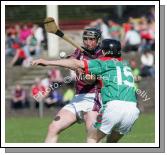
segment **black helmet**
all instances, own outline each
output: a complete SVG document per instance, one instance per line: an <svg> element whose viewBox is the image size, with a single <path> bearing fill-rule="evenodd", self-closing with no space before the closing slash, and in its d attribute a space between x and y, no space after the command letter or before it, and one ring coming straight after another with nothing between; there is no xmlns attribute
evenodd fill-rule
<svg viewBox="0 0 167 155"><path fill-rule="evenodd" d="M120 41L119 41L112 39L105 39L102 41L101 48L103 51L105 55L105 56L120 57L121 57L121 45Z"/></svg>
<svg viewBox="0 0 167 155"><path fill-rule="evenodd" d="M101 37L101 31L99 29L95 28L88 28L84 30L83 34L83 38L86 37L92 38L96 38L98 41Z"/></svg>

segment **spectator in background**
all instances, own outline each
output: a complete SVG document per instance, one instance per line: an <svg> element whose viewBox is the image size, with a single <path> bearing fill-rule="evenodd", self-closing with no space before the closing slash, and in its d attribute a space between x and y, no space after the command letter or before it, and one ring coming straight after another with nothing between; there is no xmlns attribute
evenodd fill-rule
<svg viewBox="0 0 167 155"><path fill-rule="evenodd" d="M138 66L137 68L137 64L135 59L133 57L130 61L130 65L132 70L132 72L134 76L135 83L135 87L138 88L138 86L137 82L141 81L140 70Z"/></svg>
<svg viewBox="0 0 167 155"><path fill-rule="evenodd" d="M96 27L97 29L101 29L101 25L103 22L104 21L100 18L96 20L91 22L88 26L85 27L85 29L88 28L92 27L90 28Z"/></svg>
<svg viewBox="0 0 167 155"><path fill-rule="evenodd" d="M46 96L47 96L47 92L46 89L48 89L44 87L41 83L41 82L40 78L36 78L35 80L35 84L32 86L31 91L31 96L35 99L34 103L36 108L39 108L39 102L43 102Z"/></svg>
<svg viewBox="0 0 167 155"><path fill-rule="evenodd" d="M41 84L46 88L48 88L51 83L50 77L47 73L46 77L45 77L41 80Z"/></svg>
<svg viewBox="0 0 167 155"><path fill-rule="evenodd" d="M131 17L129 17L128 21L125 23L123 23L123 27L125 35L129 30L131 30L131 26L133 25L132 22L133 18Z"/></svg>
<svg viewBox="0 0 167 155"><path fill-rule="evenodd" d="M50 92L48 97L46 98L44 102L45 102L45 106L48 108L57 106L61 106L62 108L62 105L63 107L62 96L59 91L55 90L54 90Z"/></svg>
<svg viewBox="0 0 167 155"><path fill-rule="evenodd" d="M150 76L154 77L155 76L154 61L154 57L152 53L149 51L147 50L142 54L141 59L142 66L141 69L141 76L144 77Z"/></svg>
<svg viewBox="0 0 167 155"><path fill-rule="evenodd" d="M35 55L35 57L39 57L40 50L38 46L37 40L34 35L34 33L33 33L29 36L28 37L26 41L26 45L25 43L24 49L26 53L27 57L30 57Z"/></svg>
<svg viewBox="0 0 167 155"><path fill-rule="evenodd" d="M15 54L10 64L10 66L22 65L24 60L26 59L26 55L24 51L18 43L14 43L12 47L12 48L16 50Z"/></svg>
<svg viewBox="0 0 167 155"><path fill-rule="evenodd" d="M109 31L112 39L119 40L121 39L122 31L122 27L117 23L113 21L110 21L109 26Z"/></svg>
<svg viewBox="0 0 167 155"><path fill-rule="evenodd" d="M33 29L34 35L37 40L38 46L41 50L41 46L43 46L41 44L43 40L44 42L44 38L43 29L40 27L38 26L40 25L34 24Z"/></svg>
<svg viewBox="0 0 167 155"><path fill-rule="evenodd" d="M13 91L12 92L11 108L16 109L21 109L27 107L31 106L29 104L29 102L27 98L26 91L20 86L22 85L17 84Z"/></svg>
<svg viewBox="0 0 167 155"><path fill-rule="evenodd" d="M147 12L146 17L148 21L149 22L154 22L155 20L155 7L152 7L148 13Z"/></svg>
<svg viewBox="0 0 167 155"><path fill-rule="evenodd" d="M33 25L35 26L33 26L31 34L26 38L26 43L24 47L25 50L28 57L33 56L37 57L35 58L39 58L39 57L41 53L42 44L41 44L44 39L43 30L42 28L35 24Z"/></svg>
<svg viewBox="0 0 167 155"><path fill-rule="evenodd" d="M103 22L101 24L100 29L102 32L102 39L107 39L111 38L110 29L111 24L112 26L112 19L111 21L110 17L107 16L103 18Z"/></svg>
<svg viewBox="0 0 167 155"><path fill-rule="evenodd" d="M16 23L14 27L15 27L15 30L18 36L19 39L19 35L21 30L20 24Z"/></svg>
<svg viewBox="0 0 167 155"><path fill-rule="evenodd" d="M125 38L123 42L122 43L123 48L124 46L124 50L125 52L134 51L138 51L139 46L141 42L141 38L139 33L134 29L133 24L131 27L131 31L130 29L125 35Z"/></svg>
<svg viewBox="0 0 167 155"><path fill-rule="evenodd" d="M145 21L146 19L144 20L144 24L145 24L140 31L141 39L142 37L142 42L140 48L140 52L147 50L153 50L155 49L154 45L155 47L155 31L154 22L152 23L147 23L147 21Z"/></svg>
<svg viewBox="0 0 167 155"><path fill-rule="evenodd" d="M63 98L63 100L64 104L68 104L73 98L75 94L73 89L69 88L65 91Z"/></svg>
<svg viewBox="0 0 167 155"><path fill-rule="evenodd" d="M76 72L72 70L70 70L70 72L71 82L69 83L72 87L74 85L77 77L76 74Z"/></svg>
<svg viewBox="0 0 167 155"><path fill-rule="evenodd" d="M63 81L63 77L59 69L55 68L52 68L48 73L49 76L52 83L56 83L61 84Z"/></svg>
<svg viewBox="0 0 167 155"><path fill-rule="evenodd" d="M27 38L32 34L31 26L30 23L28 27L25 23L22 27L21 25L21 28L19 36L19 40L21 41L22 45L25 45L26 43Z"/></svg>
<svg viewBox="0 0 167 155"><path fill-rule="evenodd" d="M13 44L18 43L19 45L19 40L17 36L17 33L14 31L15 32L7 30L5 44L5 52L7 56L14 56L15 54L15 49L13 48Z"/></svg>
<svg viewBox="0 0 167 155"><path fill-rule="evenodd" d="M140 74L140 70L137 66L136 60L133 58L130 60L130 65L132 69L132 72L134 76L139 76Z"/></svg>

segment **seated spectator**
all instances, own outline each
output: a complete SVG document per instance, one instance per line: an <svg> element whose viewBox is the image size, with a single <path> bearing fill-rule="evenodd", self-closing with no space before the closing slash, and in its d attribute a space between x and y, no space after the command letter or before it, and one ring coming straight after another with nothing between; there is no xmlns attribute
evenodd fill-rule
<svg viewBox="0 0 167 155"><path fill-rule="evenodd" d="M130 29L131 31L132 24L128 21L127 23L123 23L122 27L123 26L124 33L127 33Z"/></svg>
<svg viewBox="0 0 167 155"><path fill-rule="evenodd" d="M54 90L50 92L48 97L46 98L44 102L45 102L45 106L48 108L52 107L55 106L53 107L58 106L63 106L62 99L62 95L56 90Z"/></svg>
<svg viewBox="0 0 167 155"><path fill-rule="evenodd" d="M125 35L125 38L122 44L123 48L124 46L124 50L125 52L134 51L138 51L139 46L141 42L141 38L139 33L135 30L133 26L131 27L131 31L130 29Z"/></svg>
<svg viewBox="0 0 167 155"><path fill-rule="evenodd" d="M75 94L74 90L70 88L69 89L68 88L64 94L63 99L64 104L68 104L73 98Z"/></svg>
<svg viewBox="0 0 167 155"><path fill-rule="evenodd" d="M150 22L154 22L155 20L155 8L153 6L146 15L146 17L149 23Z"/></svg>
<svg viewBox="0 0 167 155"><path fill-rule="evenodd" d="M13 46L15 43L19 43L19 42L18 38L16 34L8 33L7 33L6 37L5 48L5 52L7 56L14 56L15 55L15 51L16 51L13 47Z"/></svg>
<svg viewBox="0 0 167 155"><path fill-rule="evenodd" d="M26 53L27 57L35 56L37 59L39 56L40 50L37 40L34 35L35 34L31 34L27 39L26 42L26 46L25 44L24 49Z"/></svg>
<svg viewBox="0 0 167 155"><path fill-rule="evenodd" d="M140 70L137 66L137 64L134 58L133 57L130 61L130 67L131 65L133 76L134 74L135 87L138 88L138 86L137 82L141 81Z"/></svg>
<svg viewBox="0 0 167 155"><path fill-rule="evenodd" d="M72 70L70 70L70 75L69 75L71 78L71 82L69 83L72 87L75 83L76 81L76 72Z"/></svg>
<svg viewBox="0 0 167 155"><path fill-rule="evenodd" d="M155 30L154 25L154 23L148 23L146 28L140 31L141 39L142 37L142 42L140 48L140 52L147 50L155 50L155 33L154 28Z"/></svg>
<svg viewBox="0 0 167 155"><path fill-rule="evenodd" d="M41 84L46 88L48 88L51 83L50 77L47 73L47 77L46 77L41 80Z"/></svg>
<svg viewBox="0 0 167 155"><path fill-rule="evenodd" d="M88 26L84 27L87 28L93 27L91 28L96 27L98 29L100 29L102 22L103 22L101 18L100 18L96 20L91 22Z"/></svg>
<svg viewBox="0 0 167 155"><path fill-rule="evenodd" d="M45 87L41 84L41 80L38 78L35 79L35 83L32 87L31 89L31 93L32 97L36 100L35 101L34 103L36 108L39 108L39 102L43 101L47 95L47 92Z"/></svg>
<svg viewBox="0 0 167 155"><path fill-rule="evenodd" d="M28 99L27 98L26 91L20 86L22 85L17 84L15 88L12 93L11 108L16 109L20 109L25 108L30 106L29 103Z"/></svg>
<svg viewBox="0 0 167 155"><path fill-rule="evenodd" d="M141 76L144 77L150 76L154 77L155 75L154 62L154 58L153 54L149 51L146 51L142 54L141 59L142 66L141 69Z"/></svg>
<svg viewBox="0 0 167 155"><path fill-rule="evenodd" d="M130 65L132 69L132 72L134 76L139 76L140 74L140 70L137 66L137 64L134 58L133 57L130 61Z"/></svg>
<svg viewBox="0 0 167 155"><path fill-rule="evenodd" d="M23 61L22 66L27 68L31 66L31 61L34 59L31 57L25 57L27 58Z"/></svg>
<svg viewBox="0 0 167 155"><path fill-rule="evenodd" d="M118 24L114 22L110 22L110 26L109 31L112 39L119 40L121 39L122 31L122 27Z"/></svg>
<svg viewBox="0 0 167 155"><path fill-rule="evenodd" d="M10 64L11 66L22 65L24 60L26 59L26 55L24 51L20 46L18 43L14 43L16 44L13 44L13 47L16 51L14 56Z"/></svg>
<svg viewBox="0 0 167 155"><path fill-rule="evenodd" d="M31 25L27 26L25 23L24 25L22 25L20 30L19 39L20 40L22 45L24 46L26 43L27 38L32 34L32 30Z"/></svg>

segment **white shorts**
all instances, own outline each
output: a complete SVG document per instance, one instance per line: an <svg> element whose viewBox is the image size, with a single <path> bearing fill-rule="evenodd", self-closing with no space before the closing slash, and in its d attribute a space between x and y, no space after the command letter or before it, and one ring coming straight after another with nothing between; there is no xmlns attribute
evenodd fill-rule
<svg viewBox="0 0 167 155"><path fill-rule="evenodd" d="M112 130L119 132L121 134L126 134L129 132L133 125L136 120L139 116L140 111L139 110L136 106L136 103L132 102L120 101L111 101L107 103L105 108L102 109L97 118L97 120L95 124L94 123L95 128L97 128L101 131L106 134L111 134Z"/></svg>
<svg viewBox="0 0 167 155"><path fill-rule="evenodd" d="M83 113L86 112L92 111L95 103L95 101L94 103L95 93L89 93L85 94L81 94L75 95L71 102L62 108L65 109L69 111L70 111L77 116L77 119L81 120L79 121L83 120Z"/></svg>

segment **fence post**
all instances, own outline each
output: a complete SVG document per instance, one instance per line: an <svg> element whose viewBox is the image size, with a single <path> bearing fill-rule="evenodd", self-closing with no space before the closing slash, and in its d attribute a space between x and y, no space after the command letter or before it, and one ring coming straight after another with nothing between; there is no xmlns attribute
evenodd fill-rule
<svg viewBox="0 0 167 155"><path fill-rule="evenodd" d="M39 103L39 117L42 118L43 118L44 108L44 103L42 99Z"/></svg>

